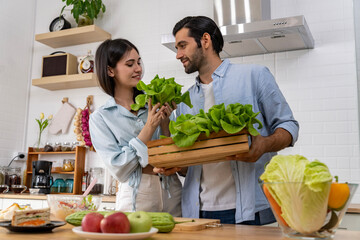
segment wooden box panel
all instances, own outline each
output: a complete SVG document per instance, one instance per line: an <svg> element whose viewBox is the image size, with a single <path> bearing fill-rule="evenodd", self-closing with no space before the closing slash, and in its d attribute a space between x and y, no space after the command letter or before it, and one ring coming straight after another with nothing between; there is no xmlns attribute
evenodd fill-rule
<svg viewBox="0 0 360 240"><path fill-rule="evenodd" d="M211 133L208 139L205 134L201 134L193 146L181 148L176 146L171 138L162 139L150 141L147 143L149 159L149 164L155 167L163 167L167 168L176 167L183 167L203 164L224 161L226 157L232 155L249 151L247 131L245 130L235 134L229 134L224 131L220 131L217 133Z"/></svg>

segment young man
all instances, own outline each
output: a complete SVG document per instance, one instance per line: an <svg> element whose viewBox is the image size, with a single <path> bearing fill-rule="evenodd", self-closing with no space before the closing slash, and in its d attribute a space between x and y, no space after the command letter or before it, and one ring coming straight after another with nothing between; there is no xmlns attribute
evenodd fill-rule
<svg viewBox="0 0 360 240"><path fill-rule="evenodd" d="M261 111L257 117L265 126L259 130L260 135L252 138L249 152L230 157L227 161L190 167L181 171L186 177L183 190L182 201L182 207L183 217L198 218L196 217L220 219L222 223L238 223L256 225L267 224L276 221L258 184L258 178L263 173L265 164L280 150L289 146L293 146L298 137L299 124L294 118L291 110L269 70L264 66L244 64L231 64L228 59L222 61L219 56L224 43L221 32L213 20L203 16L187 17L178 22L173 29L173 35L175 36L177 53L176 58L181 61L186 73L198 72L199 74L194 85L188 89L193 106L192 110L184 104L180 104L177 109L177 117L181 114L197 114L201 108L207 112L212 105L224 103L226 105L234 103L251 104L254 112ZM159 172L169 174L178 169L174 168L170 170L160 169Z"/></svg>

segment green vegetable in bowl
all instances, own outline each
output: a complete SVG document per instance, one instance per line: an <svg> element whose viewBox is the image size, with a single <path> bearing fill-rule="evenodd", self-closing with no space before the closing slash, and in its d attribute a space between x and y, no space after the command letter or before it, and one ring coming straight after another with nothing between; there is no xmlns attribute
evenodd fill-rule
<svg viewBox="0 0 360 240"><path fill-rule="evenodd" d="M182 95L181 92L182 85L176 83L174 78L164 79L166 78L160 78L157 74L154 79L147 85L141 80L137 85L137 89L146 93L140 94L135 98L135 104L132 104L131 107L132 110L136 111L145 106L145 105L151 97L152 105L156 105L158 102L162 107L167 101L172 107L172 100L177 104L183 102L191 108L193 107L190 99L189 92L187 92Z"/></svg>
<svg viewBox="0 0 360 240"><path fill-rule="evenodd" d="M280 207L282 212L281 216L292 229L300 233L312 233L319 230L323 226L327 213L327 204L332 178L328 168L325 164L316 160L311 162L301 155L278 155L273 157L268 165L266 166L265 171L260 177L266 184L268 189L272 196Z"/></svg>

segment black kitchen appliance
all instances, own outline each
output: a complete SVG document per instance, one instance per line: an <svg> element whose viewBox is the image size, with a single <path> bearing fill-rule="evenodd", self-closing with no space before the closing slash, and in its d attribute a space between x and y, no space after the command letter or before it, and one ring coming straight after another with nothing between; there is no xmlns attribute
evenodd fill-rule
<svg viewBox="0 0 360 240"><path fill-rule="evenodd" d="M33 169L32 174L32 188L40 189L39 193L49 194L50 193L50 189L53 182L53 178L51 175L52 162L48 161L41 160L37 161L34 161L32 164Z"/></svg>

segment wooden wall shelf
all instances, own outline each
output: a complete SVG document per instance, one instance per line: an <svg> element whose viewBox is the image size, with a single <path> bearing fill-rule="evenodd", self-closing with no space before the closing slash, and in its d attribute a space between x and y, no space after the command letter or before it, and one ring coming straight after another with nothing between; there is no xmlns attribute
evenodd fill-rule
<svg viewBox="0 0 360 240"><path fill-rule="evenodd" d="M83 74L61 75L57 76L45 77L41 78L32 80L32 85L35 86L49 90L60 90L77 88L94 87L98 86L97 83L97 79L96 74L92 73L85 73L87 74Z"/></svg>
<svg viewBox="0 0 360 240"><path fill-rule="evenodd" d="M84 147L77 146L75 151L57 152L35 152L33 148L29 147L28 152L28 156L26 166L26 175L25 182L28 189L31 187L32 181L32 162L34 161L38 161L39 159L39 155L45 155L56 154L60 156L60 155L65 154L71 154L75 155L74 171L70 172L54 171L50 172L53 174L66 174L73 175L74 182L72 195L73 194L81 194L82 192L81 186L82 182L82 177L84 173L85 165L85 160L86 148ZM55 176L54 179L55 181Z"/></svg>
<svg viewBox="0 0 360 240"><path fill-rule="evenodd" d="M35 40L51 47L56 48L74 45L103 41L111 38L111 34L98 27L95 25L89 25L91 26L78 27L59 31L39 34L36 33Z"/></svg>

